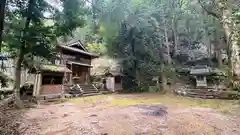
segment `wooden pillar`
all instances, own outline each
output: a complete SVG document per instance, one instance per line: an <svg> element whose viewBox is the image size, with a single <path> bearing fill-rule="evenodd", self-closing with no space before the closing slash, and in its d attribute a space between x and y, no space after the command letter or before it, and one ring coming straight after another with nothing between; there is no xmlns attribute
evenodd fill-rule
<svg viewBox="0 0 240 135"><path fill-rule="evenodd" d="M86 78L86 82L87 84L90 83L90 69L91 68L87 67Z"/></svg>
<svg viewBox="0 0 240 135"><path fill-rule="evenodd" d="M70 66L72 73L70 75L70 81L69 79L70 85L74 84L72 82L73 72L72 68L73 70L72 65L72 64L71 62Z"/></svg>
<svg viewBox="0 0 240 135"><path fill-rule="evenodd" d="M37 82L35 90L36 91L35 96L39 96L40 94L40 92L42 84L42 79L43 75L40 73L39 72L36 76L36 81L37 79L36 83Z"/></svg>
<svg viewBox="0 0 240 135"><path fill-rule="evenodd" d="M35 77L33 89L33 95L34 97L37 96L38 84L39 79L38 78L39 75L37 74L36 73Z"/></svg>
<svg viewBox="0 0 240 135"><path fill-rule="evenodd" d="M120 83L121 87L120 85L120 90L124 89L123 88L123 81L122 80L123 78L124 77L120 76Z"/></svg>

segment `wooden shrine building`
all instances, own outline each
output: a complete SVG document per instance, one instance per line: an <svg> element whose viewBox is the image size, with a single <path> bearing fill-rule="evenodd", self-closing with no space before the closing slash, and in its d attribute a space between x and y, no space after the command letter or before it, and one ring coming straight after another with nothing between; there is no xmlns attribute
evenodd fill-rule
<svg viewBox="0 0 240 135"><path fill-rule="evenodd" d="M71 44L65 45L58 45L57 48L58 53L55 60L52 61L51 64L42 64L39 66L34 66L29 72L33 77L32 81L34 81L30 89L23 87L26 85L23 85L22 90L23 96L29 93L28 95L35 97L38 99L51 99L60 98L64 96L64 95L68 93L69 88L75 84L80 87L81 91L76 91L82 94L97 94L99 89L96 89L94 85L90 83L90 73L91 63L92 59L97 58L98 55L88 52L87 50L80 41L78 41Z"/></svg>
<svg viewBox="0 0 240 135"><path fill-rule="evenodd" d="M58 48L58 58L56 62L55 63L57 64L66 65L67 68L72 71L72 72L66 75L66 79L69 84L71 84L73 83L73 79L77 79L78 80L77 83L82 84L88 84L90 81L90 68L92 67L91 64L92 59L97 58L98 56L98 55L88 52L88 51L84 46L81 41L78 41L73 43L65 45L58 45L57 50Z"/></svg>

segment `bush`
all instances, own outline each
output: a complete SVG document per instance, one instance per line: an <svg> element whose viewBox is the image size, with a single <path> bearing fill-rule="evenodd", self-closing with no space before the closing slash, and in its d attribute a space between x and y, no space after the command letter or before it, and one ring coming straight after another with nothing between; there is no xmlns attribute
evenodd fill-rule
<svg viewBox="0 0 240 135"><path fill-rule="evenodd" d="M240 92L240 81L236 80L234 80L231 82L231 86L234 91L236 91Z"/></svg>

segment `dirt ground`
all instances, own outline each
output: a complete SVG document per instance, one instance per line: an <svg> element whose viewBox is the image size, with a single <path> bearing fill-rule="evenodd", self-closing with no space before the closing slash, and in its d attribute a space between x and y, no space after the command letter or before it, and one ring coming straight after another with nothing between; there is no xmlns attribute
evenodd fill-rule
<svg viewBox="0 0 240 135"><path fill-rule="evenodd" d="M235 113L230 111L229 105L233 111L232 107L239 108L231 101L212 101L193 99L185 99L181 97L167 96L161 96L157 94L131 94L121 95L116 94L112 95L106 95L73 99L59 103L53 103L46 105L39 105L35 108L31 108L24 110L23 117L19 120L21 124L20 125L19 130L21 130L23 135L240 135L240 116L235 115Z"/></svg>

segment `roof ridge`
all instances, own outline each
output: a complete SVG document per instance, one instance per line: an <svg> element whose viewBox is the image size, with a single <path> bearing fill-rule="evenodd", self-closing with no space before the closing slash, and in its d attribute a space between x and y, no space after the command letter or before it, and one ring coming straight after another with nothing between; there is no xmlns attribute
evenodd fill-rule
<svg viewBox="0 0 240 135"><path fill-rule="evenodd" d="M58 46L63 48L66 49L80 53L87 55L94 56L94 57L98 57L98 55L93 53L89 52L76 48L64 45L58 45Z"/></svg>
<svg viewBox="0 0 240 135"><path fill-rule="evenodd" d="M78 43L83 49L84 51L88 52L87 48L85 46L82 42L81 40L76 40L78 41L75 41L71 43L68 43L64 46L69 46L70 47Z"/></svg>

